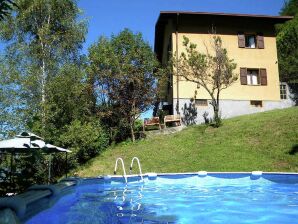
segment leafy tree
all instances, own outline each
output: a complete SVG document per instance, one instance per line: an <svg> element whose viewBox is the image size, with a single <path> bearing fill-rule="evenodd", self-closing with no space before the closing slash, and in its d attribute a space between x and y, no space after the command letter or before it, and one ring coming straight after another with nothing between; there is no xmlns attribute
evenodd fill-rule
<svg viewBox="0 0 298 224"><path fill-rule="evenodd" d="M95 96L97 106L99 106L100 112L103 112L102 108L108 108L106 116L115 121L116 120L118 124L123 123L129 124L130 132L132 141L136 141L134 131L135 123L140 114L150 108L155 99L157 87L156 83L158 63L153 52L148 43L144 41L140 33L134 34L127 29L114 36L109 39L101 37L98 42L92 45L89 50L89 56L90 64L89 71L91 83L95 88L93 92Z"/></svg>
<svg viewBox="0 0 298 224"><path fill-rule="evenodd" d="M281 15L290 15L295 17L289 21L284 24L278 25L277 28L278 33L276 38L277 42L278 56L280 75L281 80L291 83L298 83L298 13L298 0L291 0L286 2L281 11Z"/></svg>
<svg viewBox="0 0 298 224"><path fill-rule="evenodd" d="M21 116L22 112L22 107L23 103L21 98L19 96L19 89L17 88L18 84L17 78L15 73L10 73L10 75L7 75L10 71L7 60L4 58L0 58L0 138L5 138L11 136L13 136L20 131L20 127L23 122L23 116Z"/></svg>
<svg viewBox="0 0 298 224"><path fill-rule="evenodd" d="M46 87L47 91L47 104L45 105L45 109L47 116L45 121L46 129L46 133L42 136L56 144L60 143L59 142L59 136L67 130L66 125L69 125L72 121L77 120L84 122L90 120L91 116L91 113L89 109L89 103L90 101L87 94L86 87L87 85L85 81L86 75L84 69L77 65L73 65L67 64L62 67L57 75L48 83ZM33 117L29 123L28 122L28 127L34 132L39 133L41 129L42 124L38 117Z"/></svg>
<svg viewBox="0 0 298 224"><path fill-rule="evenodd" d="M289 0L284 2L286 3L279 14L284 15L294 16L293 19L283 24L276 25L277 33L276 39L277 43L278 56L279 68L280 80L288 83L290 90L292 94L292 99L297 105L298 103L298 42L298 0Z"/></svg>
<svg viewBox="0 0 298 224"><path fill-rule="evenodd" d="M227 88L234 82L237 80L238 75L233 72L236 68L236 64L232 62L234 61L229 59L228 54L226 49L222 47L222 39L218 36L214 36L212 42L212 46L213 54L207 49L207 53L200 53L197 49L197 45L190 42L188 38L184 36L183 46L185 47L186 53L182 52L180 56L174 56L172 60L172 64L174 67L174 74L178 75L182 77L187 81L196 83L207 91L211 98L211 104L213 108L214 114L214 126L219 127L221 123L219 101L221 91ZM177 74L177 70L179 70L179 74Z"/></svg>
<svg viewBox="0 0 298 224"><path fill-rule="evenodd" d="M75 0L15 0L18 7L0 23L0 38L7 45L4 54L0 59L0 127L2 136L7 137L7 131L16 133L20 129L28 128L46 138L46 141L64 147L73 147L74 143L66 142L66 135L61 134L65 132L70 134L68 125L75 121L81 122L83 127L90 122L89 103L86 92L85 60L80 54L80 50L84 41L86 32L86 22L78 18L80 13ZM58 155L53 157L53 174L60 177L65 170L64 156ZM44 166L44 154L30 162L34 169L24 175L33 177L33 172ZM103 129L93 127L94 135L88 134L92 137ZM46 172L35 174L37 179L44 175L46 180ZM76 151L73 155L76 159ZM28 181L33 181L29 177ZM95 140L96 143L100 138Z"/></svg>
<svg viewBox="0 0 298 224"><path fill-rule="evenodd" d="M48 114L46 112L48 96L46 85L58 74L61 67L66 64L76 64L80 63L79 51L85 38L86 30L86 22L77 20L80 12L74 0L19 0L15 2L18 6L11 15L8 15L6 19L0 23L0 36L1 40L6 42L6 49L4 59L7 65L5 69L0 71L2 77L6 77L6 80L0 80L0 84L3 92L8 91L14 91L15 96L11 99L15 104L14 111L9 108L2 109L7 113L13 114L9 117L20 117L22 121L17 125L21 126L27 123L33 118L38 118L41 122L41 126L43 133L45 130L45 126Z"/></svg>
<svg viewBox="0 0 298 224"><path fill-rule="evenodd" d="M281 10L280 14L282 15L295 16L297 14L298 10L298 0L289 0L285 1L283 8Z"/></svg>

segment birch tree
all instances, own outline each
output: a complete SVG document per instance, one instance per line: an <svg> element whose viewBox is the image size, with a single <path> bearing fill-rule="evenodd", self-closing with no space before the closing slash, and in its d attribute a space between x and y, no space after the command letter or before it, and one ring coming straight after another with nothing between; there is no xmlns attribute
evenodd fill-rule
<svg viewBox="0 0 298 224"><path fill-rule="evenodd" d="M13 83L19 103L18 116L23 116L23 122L25 123L34 116L41 120L43 130L47 117L46 111L47 89L47 84L58 72L61 66L66 64L77 63L79 59L79 50L82 46L86 32L86 21L77 19L80 13L75 0L17 0L15 2L18 7L0 23L0 37L6 46L5 50L4 59L7 63L8 69L0 71L8 79ZM2 84L0 79L0 84L4 90L7 85Z"/></svg>

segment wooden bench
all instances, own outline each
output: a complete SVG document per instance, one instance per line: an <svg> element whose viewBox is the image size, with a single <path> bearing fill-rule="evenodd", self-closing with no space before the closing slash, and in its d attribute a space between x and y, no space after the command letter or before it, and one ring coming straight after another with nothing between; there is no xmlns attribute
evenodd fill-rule
<svg viewBox="0 0 298 224"><path fill-rule="evenodd" d="M158 126L159 130L161 130L161 127L159 117L154 117L150 119L146 118L148 119L144 119L143 130L144 131L146 130L144 129L148 126Z"/></svg>
<svg viewBox="0 0 298 224"><path fill-rule="evenodd" d="M181 125L181 117L178 113L177 115L166 115L164 118L164 124L166 128L166 123L170 123L175 122L176 124L178 123L180 127Z"/></svg>

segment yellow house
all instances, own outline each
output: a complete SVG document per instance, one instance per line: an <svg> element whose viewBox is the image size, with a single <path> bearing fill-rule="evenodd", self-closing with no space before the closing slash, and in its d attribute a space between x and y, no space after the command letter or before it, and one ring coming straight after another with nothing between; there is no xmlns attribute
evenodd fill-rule
<svg viewBox="0 0 298 224"><path fill-rule="evenodd" d="M221 92L220 99L220 111L223 118L280 108L291 107L293 103L290 98L288 89L286 84L281 84L279 80L278 64L275 31L275 24L286 22L293 18L288 16L273 16L215 13L186 12L161 12L155 27L155 53L162 64L167 64L171 52L179 54L185 50L183 46L183 36L188 37L192 43L197 44L197 49L204 53L207 49L211 50L211 40L214 33L222 38L223 47L227 49L229 58L234 60L237 65L235 72L239 75L238 80L229 87ZM193 114L194 122L204 122L203 115L206 111L210 117L214 114L210 102L211 98L206 90L194 83L185 81L179 76L179 71L177 76L169 75L167 84L164 88L163 108L170 114L181 114L185 119Z"/></svg>

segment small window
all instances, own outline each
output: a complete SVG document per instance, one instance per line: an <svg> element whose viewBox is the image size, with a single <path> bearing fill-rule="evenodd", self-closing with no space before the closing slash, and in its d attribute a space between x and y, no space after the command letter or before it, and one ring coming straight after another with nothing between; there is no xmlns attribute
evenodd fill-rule
<svg viewBox="0 0 298 224"><path fill-rule="evenodd" d="M256 48L256 36L254 35L245 35L245 47L248 48Z"/></svg>
<svg viewBox="0 0 298 224"><path fill-rule="evenodd" d="M206 99L195 99L195 104L198 106L208 106L208 103Z"/></svg>
<svg viewBox="0 0 298 224"><path fill-rule="evenodd" d="M262 107L262 101L252 100L250 102L251 106L258 107Z"/></svg>
<svg viewBox="0 0 298 224"><path fill-rule="evenodd" d="M247 69L247 85L260 85L259 70L257 69Z"/></svg>
<svg viewBox="0 0 298 224"><path fill-rule="evenodd" d="M246 34L242 32L238 32L238 47L241 48L245 48L260 49L264 49L264 37L262 33L248 34Z"/></svg>
<svg viewBox="0 0 298 224"><path fill-rule="evenodd" d="M280 87L280 98L283 99L287 99L287 92L286 85L285 84L281 84Z"/></svg>

